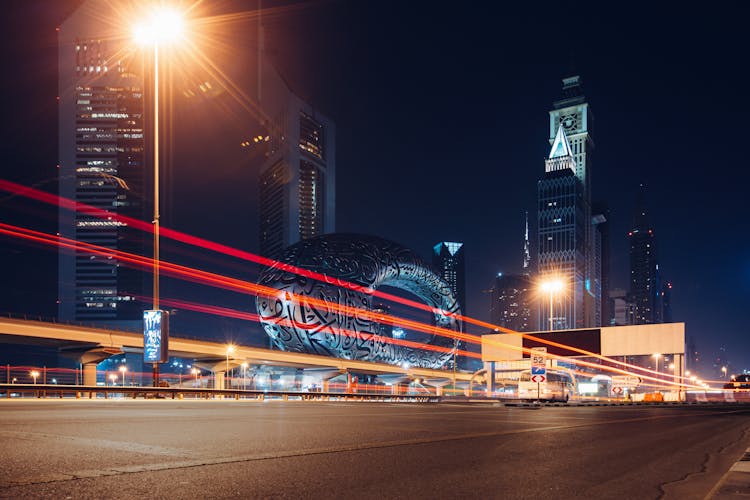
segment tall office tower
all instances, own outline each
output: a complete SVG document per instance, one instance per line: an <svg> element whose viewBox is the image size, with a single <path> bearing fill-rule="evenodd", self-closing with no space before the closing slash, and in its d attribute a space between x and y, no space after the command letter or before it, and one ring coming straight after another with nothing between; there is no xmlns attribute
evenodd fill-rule
<svg viewBox="0 0 750 500"><path fill-rule="evenodd" d="M436 244L433 248L433 267L436 273L448 283L454 296L458 301L461 308L461 314L466 315L465 267L464 250L463 243L453 242L443 242Z"/></svg>
<svg viewBox="0 0 750 500"><path fill-rule="evenodd" d="M545 177L538 182L539 204L538 232L539 236L538 259L539 279L543 282L548 279L561 278L565 289L555 294L552 312L548 300L540 300L539 329L566 329L598 326L601 322L601 284L597 269L601 268L593 220L591 216L591 169L594 144L592 138L593 116L581 88L580 76L563 78L563 98L553 103L553 109L549 112L551 152L545 163Z"/></svg>
<svg viewBox="0 0 750 500"><path fill-rule="evenodd" d="M662 285L661 289L660 294L661 323L669 323L673 322L672 307L672 301L671 294L673 286L671 282L665 281Z"/></svg>
<svg viewBox="0 0 750 500"><path fill-rule="evenodd" d="M659 280L658 275L658 267L656 255L656 245L654 231L650 226L644 204L643 184L641 186L633 228L628 232L630 247L630 296L635 308L634 324L646 324L660 322L660 314L658 310Z"/></svg>
<svg viewBox="0 0 750 500"><path fill-rule="evenodd" d="M90 0L84 3L60 25L58 38L59 94L59 194L64 198L142 220L150 220L144 201L144 179L147 166L144 137L144 98L142 62L114 38L109 24L102 22L104 9L112 8L110 4ZM129 321L140 325L142 307L134 298L144 294L143 274L120 263L115 259L102 257L82 251L71 253L61 250L59 254L58 314L61 321L89 321L99 323ZM84 209L75 213L60 207L58 221L60 237L143 255L146 241L144 234L116 221L96 218Z"/></svg>
<svg viewBox="0 0 750 500"><path fill-rule="evenodd" d="M602 202L594 202L592 205L592 222L594 225L594 232L597 250L594 253L594 259L596 263L594 273L595 281L598 285L601 305L600 320L596 322L596 326L610 326L613 322L614 318L613 303L609 296L610 284L610 212L606 203Z"/></svg>
<svg viewBox="0 0 750 500"><path fill-rule="evenodd" d="M270 146L260 170L260 253L271 258L286 247L299 241L335 231L335 126L332 121L309 104L295 95L273 65L262 55L261 60L262 96L259 100L261 109L268 120L264 125L269 134Z"/></svg>
<svg viewBox="0 0 750 500"><path fill-rule="evenodd" d="M530 276L526 274L516 275L506 275L498 272L491 289L491 298L490 315L492 324L516 331L532 331L532 303L533 291Z"/></svg>

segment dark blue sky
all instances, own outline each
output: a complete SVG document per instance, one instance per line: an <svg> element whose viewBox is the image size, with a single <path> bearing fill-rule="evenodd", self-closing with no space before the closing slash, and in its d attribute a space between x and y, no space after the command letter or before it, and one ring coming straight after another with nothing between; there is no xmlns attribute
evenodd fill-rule
<svg viewBox="0 0 750 500"><path fill-rule="evenodd" d="M268 42L284 75L296 91L334 119L337 126L337 230L380 235L411 247L428 257L433 244L442 240L464 241L466 248L470 315L488 320L488 289L495 273L520 270L524 210L535 223L536 189L549 150L547 112L560 93L560 78L574 72L581 75L595 118L594 198L611 206L612 286L628 288L627 230L631 226L638 184L648 185L647 206L658 243L658 257L665 277L673 282L674 320L686 322L686 331L707 360L723 345L735 370L750 367L750 335L745 314L750 294L750 223L746 217L748 110L745 26L749 9L739 2L693 10L681 5L540 2L526 7L487 3L395 2L335 2L317 2L267 20ZM176 109L177 116L203 116L176 130L175 149L183 151L180 174L169 187L175 195L168 222L178 229L251 251L257 250L257 167L236 148L245 131L208 103L199 108ZM30 185L54 178L56 133L54 98L56 88L54 27L77 2L11 2L4 20L4 61L10 70L2 83L5 109L2 177ZM48 314L54 313L54 254L31 255L14 243L2 240L2 273L11 280L20 265L33 263L39 279L8 281L0 308ZM54 219L23 209L21 218L54 232ZM227 13L256 7L256 2L226 1L211 6ZM0 198L2 217L15 217L21 202ZM54 190L54 182L42 186Z"/></svg>

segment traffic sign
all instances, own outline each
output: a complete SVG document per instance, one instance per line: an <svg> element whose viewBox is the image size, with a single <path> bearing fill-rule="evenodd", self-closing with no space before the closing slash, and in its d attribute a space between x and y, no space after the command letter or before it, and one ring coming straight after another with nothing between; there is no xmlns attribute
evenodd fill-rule
<svg viewBox="0 0 750 500"><path fill-rule="evenodd" d="M613 387L627 387L631 388L636 387L643 381L639 377L635 376L626 376L612 375L612 383Z"/></svg>
<svg viewBox="0 0 750 500"><path fill-rule="evenodd" d="M613 387L612 390L612 392L619 395L620 394L623 392L623 388L621 387Z"/></svg>
<svg viewBox="0 0 750 500"><path fill-rule="evenodd" d="M546 362L545 355L547 351L547 347L536 347L532 348L531 357L531 375L539 375L543 376L546 375Z"/></svg>
<svg viewBox="0 0 750 500"><path fill-rule="evenodd" d="M541 383L546 381L546 375L542 374L540 375L532 375L531 378L531 382L537 383Z"/></svg>

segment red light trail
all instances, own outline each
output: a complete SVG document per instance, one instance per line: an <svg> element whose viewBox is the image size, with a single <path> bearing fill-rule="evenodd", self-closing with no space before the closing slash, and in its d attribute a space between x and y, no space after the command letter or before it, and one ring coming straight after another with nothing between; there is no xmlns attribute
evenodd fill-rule
<svg viewBox="0 0 750 500"><path fill-rule="evenodd" d="M319 273L300 268L167 228L162 228L160 233L163 237L269 267L274 267L295 274L367 294L433 313L431 306L351 283ZM8 192L98 218L117 221L148 233L153 233L153 226L149 223L114 213L5 180L0 179L0 189ZM376 322L391 322L407 328L477 344L481 344L481 336L456 332L415 321L348 306L335 305L322 300L304 296L294 296L295 302L302 307L308 304L327 309L332 308L343 314L362 317ZM153 268L153 259L33 231L1 223L3 233L42 243L51 244L74 250L83 250L102 255L111 256L139 267ZM230 290L273 298L278 296L278 290L245 281L166 262L160 263L165 274ZM464 322L492 330L517 335L551 346L569 350L585 356L593 357L612 364L659 376L663 373L609 358L593 352L512 330L462 315L453 315ZM582 365L626 375L635 374L630 371L563 357L547 353L548 358L563 359ZM511 346L497 342L498 345L528 353L533 351L528 348ZM665 382L660 378L637 374L650 380ZM673 376L682 379L687 381L687 377Z"/></svg>

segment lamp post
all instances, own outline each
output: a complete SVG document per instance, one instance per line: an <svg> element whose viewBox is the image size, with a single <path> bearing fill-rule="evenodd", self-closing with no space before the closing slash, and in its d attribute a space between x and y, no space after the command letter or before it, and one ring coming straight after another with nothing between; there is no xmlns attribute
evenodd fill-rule
<svg viewBox="0 0 750 500"><path fill-rule="evenodd" d="M659 370L659 359L661 356L661 354L659 353L655 353L651 356L655 359L655 371L657 372L657 376L658 376Z"/></svg>
<svg viewBox="0 0 750 500"><path fill-rule="evenodd" d="M160 217L159 202L159 51L160 45L166 44L176 41L182 34L182 17L177 11L166 7L162 7L153 10L145 21L135 26L133 32L136 42L142 46L153 46L153 96L154 100L153 117L153 161L154 165L153 174L154 189L153 202L153 269L153 295L152 310L159 310L159 272L160 268L159 241L160 230L159 221ZM158 386L159 371L158 362L154 362L153 367L154 386Z"/></svg>
<svg viewBox="0 0 750 500"><path fill-rule="evenodd" d="M727 368L726 366L722 366L721 369L723 378L726 379L727 372Z"/></svg>
<svg viewBox="0 0 750 500"><path fill-rule="evenodd" d="M114 386L116 385L116 381L118 377L115 373L109 375L110 381L111 381L111 385Z"/></svg>
<svg viewBox="0 0 750 500"><path fill-rule="evenodd" d="M38 378L40 374L38 371L34 370L30 372L30 376L32 377L34 385L36 385L37 381L37 377Z"/></svg>
<svg viewBox="0 0 750 500"><path fill-rule="evenodd" d="M125 366L121 366L117 369L121 372L122 380L122 385L123 387L125 386L127 367Z"/></svg>
<svg viewBox="0 0 750 500"><path fill-rule="evenodd" d="M562 290L563 288L563 284L562 280L558 279L552 279L547 281L546 281L541 284L541 290L549 294L549 329L551 332L554 328L553 302L554 294Z"/></svg>

